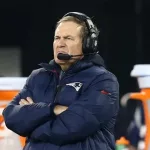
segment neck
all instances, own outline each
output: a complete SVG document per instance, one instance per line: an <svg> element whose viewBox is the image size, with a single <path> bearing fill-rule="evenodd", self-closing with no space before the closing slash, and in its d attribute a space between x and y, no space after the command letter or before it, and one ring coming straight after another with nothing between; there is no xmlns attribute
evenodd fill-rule
<svg viewBox="0 0 150 150"><path fill-rule="evenodd" d="M72 62L71 60L69 63L64 64L60 64L61 69L64 71L68 70L70 67L78 61L82 59L84 56L80 56L79 58L78 56L75 60L74 58Z"/></svg>
<svg viewBox="0 0 150 150"><path fill-rule="evenodd" d="M71 65L72 64L67 64L63 65L60 65L61 69L61 70L65 71L68 70Z"/></svg>

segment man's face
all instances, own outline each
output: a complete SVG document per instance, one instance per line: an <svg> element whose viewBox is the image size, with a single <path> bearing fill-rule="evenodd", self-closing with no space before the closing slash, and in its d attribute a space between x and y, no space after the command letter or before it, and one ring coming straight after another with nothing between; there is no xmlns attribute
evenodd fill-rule
<svg viewBox="0 0 150 150"><path fill-rule="evenodd" d="M72 55L78 55L82 54L82 40L80 31L82 27L74 22L70 21L66 21L61 23L60 23L56 29L55 32L54 40L53 44L54 56L55 62L60 65L64 65L70 63L72 63L76 61L76 59L66 60L59 60L57 57L58 53L62 53ZM79 57L75 57L78 59L79 59Z"/></svg>

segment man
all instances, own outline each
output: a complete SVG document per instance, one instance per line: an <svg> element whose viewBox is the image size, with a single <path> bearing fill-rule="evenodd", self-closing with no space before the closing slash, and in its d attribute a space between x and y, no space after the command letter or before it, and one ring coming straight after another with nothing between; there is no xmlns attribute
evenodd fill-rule
<svg viewBox="0 0 150 150"><path fill-rule="evenodd" d="M93 150L111 150L115 149L115 141L113 131L118 110L119 105L118 104L119 89L117 80L115 76L104 68L103 60L97 52L98 31L89 17L84 14L76 12L70 12L63 16L61 20L57 23L54 38L53 48L54 50L54 59L49 64L41 63L42 68L33 71L29 77L23 89L4 110L3 114L7 127L18 134L27 138L26 144L23 150Z"/></svg>

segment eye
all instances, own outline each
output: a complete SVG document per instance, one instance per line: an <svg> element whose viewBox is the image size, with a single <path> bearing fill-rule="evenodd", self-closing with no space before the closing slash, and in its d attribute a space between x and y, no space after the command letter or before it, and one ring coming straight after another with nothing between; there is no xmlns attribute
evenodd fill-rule
<svg viewBox="0 0 150 150"><path fill-rule="evenodd" d="M54 40L60 39L60 37L56 36L55 35Z"/></svg>
<svg viewBox="0 0 150 150"><path fill-rule="evenodd" d="M68 37L65 39L72 40L74 39L70 37Z"/></svg>

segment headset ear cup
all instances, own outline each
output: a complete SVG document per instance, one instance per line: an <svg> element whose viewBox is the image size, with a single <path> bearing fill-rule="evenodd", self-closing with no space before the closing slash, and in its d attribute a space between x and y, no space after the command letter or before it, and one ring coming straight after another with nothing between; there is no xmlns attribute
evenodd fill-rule
<svg viewBox="0 0 150 150"><path fill-rule="evenodd" d="M86 48L87 44L86 46L87 40L87 38L84 38L83 41L82 50L83 48L83 53L86 53Z"/></svg>
<svg viewBox="0 0 150 150"><path fill-rule="evenodd" d="M91 53L96 51L97 50L97 46L98 40L97 42L97 37L93 37L90 35L87 37L86 37L83 43L83 52L87 53Z"/></svg>
<svg viewBox="0 0 150 150"><path fill-rule="evenodd" d="M86 44L86 48L89 49L90 49L90 37L87 37Z"/></svg>
<svg viewBox="0 0 150 150"><path fill-rule="evenodd" d="M91 37L89 36L85 38L83 44L83 53L90 53L92 49L90 48L92 48L92 44Z"/></svg>
<svg viewBox="0 0 150 150"><path fill-rule="evenodd" d="M93 42L94 42L92 38L89 36L87 39L86 48L91 51L92 49L93 51Z"/></svg>
<svg viewBox="0 0 150 150"><path fill-rule="evenodd" d="M90 18L91 17L89 17L86 15L82 13L78 12L70 12L66 14L62 17L71 16L75 17L82 21L84 21L88 29L88 36L83 39L83 43L82 47L83 49L83 53L92 53L97 51L98 33L97 29Z"/></svg>
<svg viewBox="0 0 150 150"><path fill-rule="evenodd" d="M96 38L94 38L92 43L93 45L92 46L94 51L97 51L98 43L98 39Z"/></svg>

